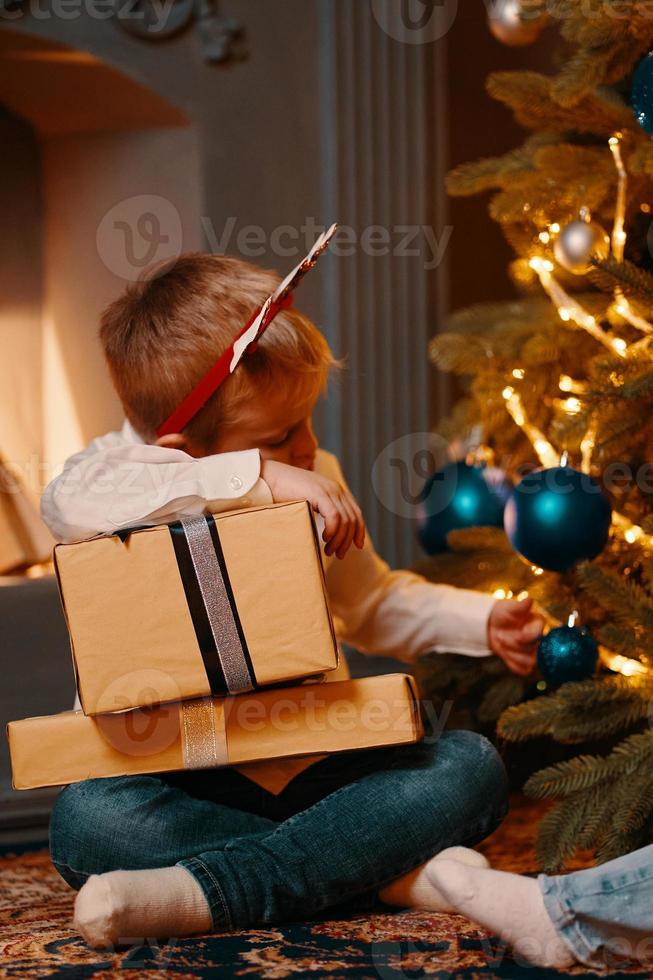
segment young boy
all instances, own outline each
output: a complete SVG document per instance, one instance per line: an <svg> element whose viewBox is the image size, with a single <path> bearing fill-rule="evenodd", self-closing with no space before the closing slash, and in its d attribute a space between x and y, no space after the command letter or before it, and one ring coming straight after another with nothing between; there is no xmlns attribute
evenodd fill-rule
<svg viewBox="0 0 653 980"><path fill-rule="evenodd" d="M130 287L103 315L100 339L128 420L121 431L98 439L70 460L44 493L41 513L56 537L68 541L147 522L165 522L184 514L220 511L267 501L309 500L323 538L326 582L338 638L361 650L410 662L428 650L452 650L476 657L497 652L516 673L529 673L542 623L528 600L495 602L489 595L428 583L409 571L391 572L365 537L363 518L333 455L319 449L311 424L312 409L336 363L322 334L295 309L284 309L198 414L180 431L157 437L157 429L227 347L276 286L275 276L232 258L191 253L150 280ZM438 853L459 844L473 844L491 832L506 812L506 780L501 762L489 742L469 732L450 732L417 745L199 772L84 781L67 787L59 796L51 824L51 857L64 878L77 889L76 925L90 944L104 946L148 936L181 936L210 929L239 929L301 917L344 901L381 901L399 906L447 907L425 872Z"/></svg>

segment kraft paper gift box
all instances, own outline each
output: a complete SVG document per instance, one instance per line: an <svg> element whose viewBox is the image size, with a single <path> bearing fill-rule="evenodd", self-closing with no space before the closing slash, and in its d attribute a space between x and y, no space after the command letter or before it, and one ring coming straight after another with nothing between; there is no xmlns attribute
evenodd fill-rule
<svg viewBox="0 0 653 980"><path fill-rule="evenodd" d="M85 714L92 715L210 695L221 696L306 678L320 679L338 665L338 650L327 601L324 576L313 515L306 500L181 519L176 523L129 530L55 547L55 566L70 637L80 701Z"/></svg>
<svg viewBox="0 0 653 980"><path fill-rule="evenodd" d="M7 467L0 457L0 574L4 574L22 569L31 565L48 561L51 556L54 541L38 513L37 506L27 489Z"/></svg>
<svg viewBox="0 0 653 980"><path fill-rule="evenodd" d="M227 765L418 742L424 736L415 679L401 673L346 681L263 690L225 698L208 698L92 717L76 711L12 722L7 727L15 790L66 784L84 779L220 767Z"/></svg>

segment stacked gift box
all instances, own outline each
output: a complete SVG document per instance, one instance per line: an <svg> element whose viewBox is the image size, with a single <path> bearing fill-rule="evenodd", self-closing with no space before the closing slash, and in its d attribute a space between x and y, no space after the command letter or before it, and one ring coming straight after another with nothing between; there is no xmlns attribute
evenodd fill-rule
<svg viewBox="0 0 653 980"><path fill-rule="evenodd" d="M337 681L338 649L328 605L319 545L311 509L306 500L181 519L171 524L136 528L54 548L55 567L68 628L81 710L12 722L7 727L16 789L65 784L87 778L205 768L419 741L423 734L414 679L402 674Z"/></svg>

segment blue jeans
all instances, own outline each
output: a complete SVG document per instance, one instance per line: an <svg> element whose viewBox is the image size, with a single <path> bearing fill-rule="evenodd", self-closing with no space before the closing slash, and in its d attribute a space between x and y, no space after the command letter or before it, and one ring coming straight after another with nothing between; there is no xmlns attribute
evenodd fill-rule
<svg viewBox="0 0 653 980"><path fill-rule="evenodd" d="M381 886L419 865L444 848L457 844L474 845L494 830L507 811L507 780L503 765L492 744L477 734L456 730L417 744L331 755L296 776L279 796L268 792L234 769L90 780L69 785L59 795L52 816L50 835L52 860L62 877L76 889L91 875L118 869L138 869L180 865L187 869L202 887L211 909L215 929L224 931L305 918L327 907L370 908Z"/></svg>
<svg viewBox="0 0 653 980"><path fill-rule="evenodd" d="M599 866L562 876L538 875L538 881L547 912L558 932L580 962L592 967L610 965L610 958L626 958L640 961L653 959L653 844Z"/></svg>

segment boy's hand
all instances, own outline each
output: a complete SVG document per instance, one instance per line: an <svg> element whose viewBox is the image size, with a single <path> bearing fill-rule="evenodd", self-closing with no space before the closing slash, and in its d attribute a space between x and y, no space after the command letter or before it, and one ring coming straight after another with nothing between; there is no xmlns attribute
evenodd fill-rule
<svg viewBox="0 0 653 980"><path fill-rule="evenodd" d="M365 527L361 510L352 495L339 484L314 472L273 460L263 459L261 465L261 476L268 485L275 502L307 499L312 508L324 518L325 524L323 538L326 543L325 551L327 555L336 554L340 560L344 557L352 542L361 550L365 539Z"/></svg>
<svg viewBox="0 0 653 980"><path fill-rule="evenodd" d="M536 643L543 630L544 618L539 614L532 611L533 598L527 597L521 600L498 600L492 608L488 621L488 645L498 656L502 658L511 671L517 674L526 676L534 669L536 660Z"/></svg>

